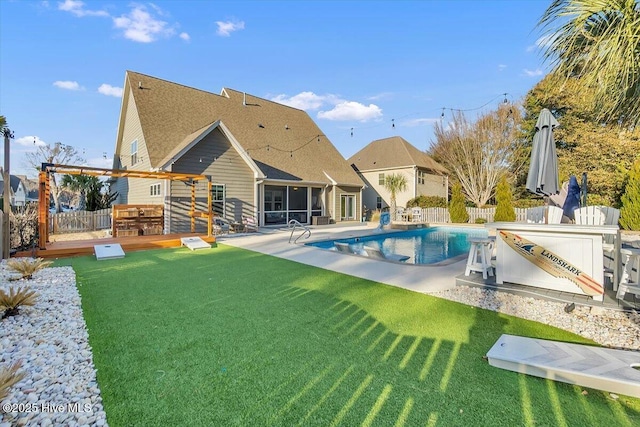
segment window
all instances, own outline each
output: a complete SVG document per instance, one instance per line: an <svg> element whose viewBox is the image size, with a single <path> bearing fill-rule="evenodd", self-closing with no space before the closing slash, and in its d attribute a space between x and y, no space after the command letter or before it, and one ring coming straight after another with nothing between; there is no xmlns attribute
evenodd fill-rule
<svg viewBox="0 0 640 427"><path fill-rule="evenodd" d="M426 174L424 171L420 170L418 172L418 184L425 184L425 178Z"/></svg>
<svg viewBox="0 0 640 427"><path fill-rule="evenodd" d="M131 165L135 165L136 164L138 160L137 156L138 150L137 144L137 140L134 140L131 144L131 150L130 148L131 158Z"/></svg>
<svg viewBox="0 0 640 427"><path fill-rule="evenodd" d="M225 189L224 185L214 184L212 187L212 211L218 215L224 217Z"/></svg>
<svg viewBox="0 0 640 427"><path fill-rule="evenodd" d="M378 196L376 199L376 208L377 210L381 210L382 208L382 197Z"/></svg>
<svg viewBox="0 0 640 427"><path fill-rule="evenodd" d="M150 187L150 196L160 196L161 194L161 184L159 183L155 183L157 184L152 184Z"/></svg>
<svg viewBox="0 0 640 427"><path fill-rule="evenodd" d="M380 173L379 176L379 185L384 185L385 181L385 175L384 173Z"/></svg>

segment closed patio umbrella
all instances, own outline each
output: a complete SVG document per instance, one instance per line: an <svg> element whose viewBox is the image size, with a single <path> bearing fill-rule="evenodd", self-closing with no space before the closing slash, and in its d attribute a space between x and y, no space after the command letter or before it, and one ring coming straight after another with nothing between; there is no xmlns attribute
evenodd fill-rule
<svg viewBox="0 0 640 427"><path fill-rule="evenodd" d="M526 189L533 193L544 196L548 196L559 192L559 187L557 157L553 131L559 124L548 109L544 108L541 112L536 123L536 132L534 136L529 170L526 183Z"/></svg>
<svg viewBox="0 0 640 427"><path fill-rule="evenodd" d="M563 215L574 221L575 218L574 211L580 207L580 201L581 189L576 177L571 174L567 192L567 196L563 205Z"/></svg>

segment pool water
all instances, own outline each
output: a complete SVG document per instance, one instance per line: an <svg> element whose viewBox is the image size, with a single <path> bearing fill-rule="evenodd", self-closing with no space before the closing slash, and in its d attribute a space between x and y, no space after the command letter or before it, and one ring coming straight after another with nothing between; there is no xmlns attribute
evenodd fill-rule
<svg viewBox="0 0 640 427"><path fill-rule="evenodd" d="M348 243L355 253L364 254L363 246L377 247L385 254L399 254L411 257L405 263L428 265L439 263L468 254L470 244L467 239L477 237L487 238L488 234L487 229L460 227L432 227L406 231L386 233L380 233L372 235L346 239L342 239L314 242L308 245L330 250L335 250L334 242Z"/></svg>

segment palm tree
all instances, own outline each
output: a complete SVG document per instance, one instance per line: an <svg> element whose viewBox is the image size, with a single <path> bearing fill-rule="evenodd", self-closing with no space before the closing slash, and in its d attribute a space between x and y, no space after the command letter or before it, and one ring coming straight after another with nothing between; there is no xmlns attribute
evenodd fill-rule
<svg viewBox="0 0 640 427"><path fill-rule="evenodd" d="M73 192L79 193L79 199L77 209L80 210L86 210L86 193L90 186L92 181L93 177L82 175L65 175L62 177L62 181L61 185L66 188Z"/></svg>
<svg viewBox="0 0 640 427"><path fill-rule="evenodd" d="M593 108L599 119L605 122L619 122L634 126L640 125L640 2L636 0L554 0L542 17L538 25L545 33L543 51L545 58L551 61L553 66L552 74L563 81L572 77L579 77L594 91L596 102Z"/></svg>
<svg viewBox="0 0 640 427"><path fill-rule="evenodd" d="M384 188L390 193L391 211L391 215L394 219L396 212L396 199L397 193L405 191L407 187L407 180L405 176L398 174L393 174L385 176L384 184Z"/></svg>

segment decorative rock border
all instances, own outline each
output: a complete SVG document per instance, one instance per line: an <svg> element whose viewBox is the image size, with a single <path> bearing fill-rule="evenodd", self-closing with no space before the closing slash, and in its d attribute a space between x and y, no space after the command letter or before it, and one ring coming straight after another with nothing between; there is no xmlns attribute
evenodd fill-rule
<svg viewBox="0 0 640 427"><path fill-rule="evenodd" d="M57 425L78 426L107 426L106 415L103 408L86 327L82 312L80 296L76 287L75 274L71 267L47 268L35 274L33 279L9 282L9 278L15 276L2 261L0 265L0 288L6 290L10 287L28 286L39 294L35 306L21 308L20 315L0 320L0 365L7 367L21 360L21 371L27 375L11 389L8 396L0 405L0 427L31 425L48 426Z"/></svg>

